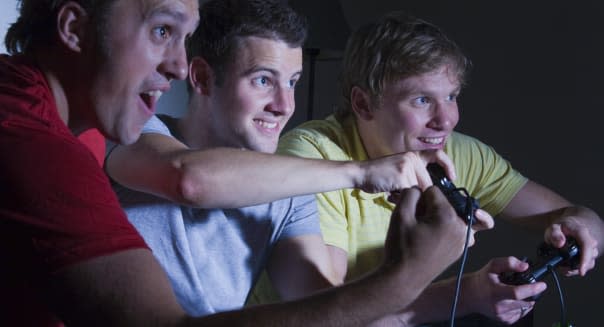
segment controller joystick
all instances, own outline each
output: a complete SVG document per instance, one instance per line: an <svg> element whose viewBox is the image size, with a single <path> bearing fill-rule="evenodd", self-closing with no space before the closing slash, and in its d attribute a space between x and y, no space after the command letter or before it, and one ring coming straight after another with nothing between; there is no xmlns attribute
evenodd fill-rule
<svg viewBox="0 0 604 327"><path fill-rule="evenodd" d="M579 256L580 250L575 239L568 237L565 245L561 248L556 248L546 243L542 243L537 250L537 257L535 261L529 260L529 267L526 271L520 272L507 272L500 275L500 279L503 283L511 285L522 285L536 282L542 280L550 270L560 266L567 266L573 269L577 267L579 260ZM534 296L529 300L536 300L539 296Z"/></svg>
<svg viewBox="0 0 604 327"><path fill-rule="evenodd" d="M475 210L479 208L479 201L471 196L468 198L460 192L460 191L446 175L445 170L439 165L435 163L431 163L427 165L427 169L434 185L438 187L447 198L459 216L467 222L470 221L473 225L476 221L474 215ZM468 212L467 207L467 201L471 201L471 212Z"/></svg>

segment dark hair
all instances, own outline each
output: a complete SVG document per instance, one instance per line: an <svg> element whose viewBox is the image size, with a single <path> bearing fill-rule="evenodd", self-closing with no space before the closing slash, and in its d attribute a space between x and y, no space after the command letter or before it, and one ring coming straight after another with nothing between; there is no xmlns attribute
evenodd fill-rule
<svg viewBox="0 0 604 327"><path fill-rule="evenodd" d="M232 61L241 38L253 36L283 41L291 47L301 47L306 39L307 31L307 22L305 18L297 13L282 0L209 0L200 7L200 24L187 43L187 54L189 59L199 55L206 60L216 75L216 83L220 84L228 63Z"/></svg>
<svg viewBox="0 0 604 327"><path fill-rule="evenodd" d="M350 114L350 98L352 87L357 86L369 93L372 101L378 101L386 84L400 79L433 71L445 64L450 64L462 85L465 81L465 75L471 64L459 47L436 26L425 21L401 12L392 12L376 22L365 25L353 33L349 39L346 47L340 79L342 89L341 100L337 112L341 117Z"/></svg>
<svg viewBox="0 0 604 327"><path fill-rule="evenodd" d="M68 0L20 0L18 5L19 15L17 21L10 26L5 37L5 45L8 53L12 54L23 53L30 53L36 48L53 44L55 42L57 21L57 15L60 9ZM79 5L83 7L91 18L91 22L99 31L104 29L108 11L114 0L75 0Z"/></svg>

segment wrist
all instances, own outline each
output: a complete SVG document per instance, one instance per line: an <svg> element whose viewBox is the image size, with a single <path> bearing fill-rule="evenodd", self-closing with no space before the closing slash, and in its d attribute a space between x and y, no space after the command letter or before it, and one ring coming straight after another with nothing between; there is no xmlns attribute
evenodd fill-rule
<svg viewBox="0 0 604 327"><path fill-rule="evenodd" d="M351 183L350 188L363 189L365 184L367 167L363 162L357 161L346 161L344 163L345 169L348 179Z"/></svg>

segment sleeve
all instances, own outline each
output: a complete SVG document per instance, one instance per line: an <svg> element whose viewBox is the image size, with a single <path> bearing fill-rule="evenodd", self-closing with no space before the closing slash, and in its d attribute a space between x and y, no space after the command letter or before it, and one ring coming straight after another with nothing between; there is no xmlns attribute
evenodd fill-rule
<svg viewBox="0 0 604 327"><path fill-rule="evenodd" d="M154 115L147 121L143 127L141 134L151 133L155 133L165 135L172 136L168 126L156 115Z"/></svg>
<svg viewBox="0 0 604 327"><path fill-rule="evenodd" d="M6 154L0 164L0 180L2 184L0 191L0 216L4 227L10 230L12 240L21 244L26 244L30 252L30 263L51 272L74 263L132 248L147 248L146 244L126 218L114 194L104 173L89 150L73 136L33 129L16 127L17 128L4 128L0 137L0 153Z"/></svg>
<svg viewBox="0 0 604 327"><path fill-rule="evenodd" d="M529 180L512 167L511 163L498 154L493 147L487 145L472 137L464 135L459 135L459 140L458 145L453 148L454 153L451 155L454 159L460 182L459 185L465 185L469 192L480 201L480 206L493 216L498 215L509 203L516 194L526 183Z"/></svg>
<svg viewBox="0 0 604 327"><path fill-rule="evenodd" d="M320 225L324 240L326 244L338 247L345 250L348 249L348 223L345 206L345 197L344 193L348 190L340 190L336 191L326 192L316 194L315 196L317 203ZM330 159L329 154L328 147L323 145L315 138L308 134L293 130L282 137L279 142L277 153L307 158L324 159Z"/></svg>
<svg viewBox="0 0 604 327"><path fill-rule="evenodd" d="M283 229L279 238L284 239L302 235L317 234L321 234L318 218L316 201L313 195L306 195L304 196L298 196L291 198L291 206Z"/></svg>

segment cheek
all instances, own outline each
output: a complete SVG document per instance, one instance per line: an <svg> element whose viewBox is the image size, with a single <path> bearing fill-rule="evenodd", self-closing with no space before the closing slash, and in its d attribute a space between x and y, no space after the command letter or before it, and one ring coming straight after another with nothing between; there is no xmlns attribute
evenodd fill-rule
<svg viewBox="0 0 604 327"><path fill-rule="evenodd" d="M451 114L451 122L453 127L455 127L459 121L459 110L456 108Z"/></svg>
<svg viewBox="0 0 604 327"><path fill-rule="evenodd" d="M416 114L407 111L403 111L398 113L394 119L390 119L389 122L393 130L400 134L414 134L419 132L427 122L427 120L420 116Z"/></svg>

